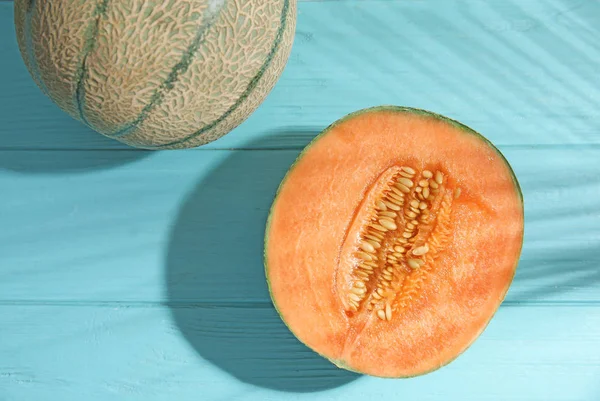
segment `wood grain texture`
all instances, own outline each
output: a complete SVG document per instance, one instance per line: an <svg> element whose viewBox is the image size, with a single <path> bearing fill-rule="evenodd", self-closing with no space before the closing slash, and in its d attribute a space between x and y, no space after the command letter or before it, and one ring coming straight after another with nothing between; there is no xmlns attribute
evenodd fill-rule
<svg viewBox="0 0 600 401"><path fill-rule="evenodd" d="M193 400L213 401L374 400L479 401L483 400L588 401L600 399L600 136L600 75L596 72L600 53L600 3L586 0L430 0L300 1L296 39L290 62L276 88L254 115L231 134L200 150L161 152L132 151L81 126L43 96L27 74L16 45L11 2L0 2L0 319L0 401ZM327 124L357 108L387 103L426 108L462 120L498 144L511 163L524 189L526 219L525 244L517 275L506 300L481 338L457 361L431 375L404 381L367 378L338 370L295 340L272 309L264 280L261 250L265 219L278 184L301 148Z"/></svg>
<svg viewBox="0 0 600 401"><path fill-rule="evenodd" d="M59 170L62 162L82 158L91 165L106 158L117 158L136 151L0 151L0 186L3 190L0 211L4 223L0 229L1 259L0 301L41 301L246 302L269 302L263 275L262 246L266 217L279 182L298 154L297 150L259 151L203 151L200 158L197 151L154 153L149 157L113 168L75 172ZM523 254L515 281L508 295L509 302L600 302L600 161L600 149L510 147L503 150L521 182L525 200L526 227ZM29 168L35 172L46 170L45 174L30 174Z"/></svg>
<svg viewBox="0 0 600 401"><path fill-rule="evenodd" d="M40 306L2 306L0 310L0 327L11 329L0 344L0 397L7 401L25 400L102 401L116 398L130 400L232 400L241 401L402 399L479 401L484 400L571 401L596 400L600 395L597 378L600 373L600 308L545 307L541 306L502 308L479 340L453 363L429 375L408 380L388 380L357 376L337 370L294 340L271 309L254 308L210 307L187 308L186 335L199 347L191 348L182 337L167 308L79 306L64 307Z"/></svg>
<svg viewBox="0 0 600 401"><path fill-rule="evenodd" d="M304 146L312 137L308 133L315 129L319 131L336 119L356 109L382 104L394 104L429 109L462 121L501 145L526 144L600 144L599 128L600 78L596 67L600 54L600 46L596 39L600 34L600 3L587 0L521 0L465 1L454 0L416 1L335 1L300 2L296 37L289 63L276 87L256 113L233 132L205 148L242 148L261 134L289 127L290 135L278 137L269 147ZM94 133L62 112L40 93L31 80L19 55L12 23L12 4L0 4L0 51L3 56L0 105L5 115L0 131L1 147L5 149L37 148L112 149L124 146Z"/></svg>

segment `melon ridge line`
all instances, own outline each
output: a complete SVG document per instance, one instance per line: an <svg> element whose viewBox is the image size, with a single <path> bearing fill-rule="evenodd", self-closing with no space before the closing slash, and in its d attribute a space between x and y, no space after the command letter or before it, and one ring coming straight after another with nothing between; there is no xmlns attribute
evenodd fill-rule
<svg viewBox="0 0 600 401"><path fill-rule="evenodd" d="M85 93L84 82L88 75L87 64L88 57L95 47L99 30L100 21L106 14L110 0L101 0L96 6L93 16L95 19L88 29L87 35L89 35L85 42L80 64L77 69L76 88L74 96L74 100L78 111L80 120L89 127L93 128L91 124L86 118L84 109L85 101Z"/></svg>
<svg viewBox="0 0 600 401"><path fill-rule="evenodd" d="M213 128L224 120L239 107L255 88L269 66L278 50L282 40L287 23L287 18L290 0L285 0L280 19L280 25L275 39L268 56L256 75L251 80L246 89L234 104L218 118L211 123L205 126L201 129L181 139L160 145L150 146L146 147L149 149L159 149L181 144L193 139L201 135L207 131Z"/></svg>
<svg viewBox="0 0 600 401"><path fill-rule="evenodd" d="M160 105L166 93L173 89L174 85L178 80L181 74L184 74L189 68L201 44L205 41L207 32L212 28L217 21L220 14L227 2L226 0L219 0L220 5L216 11L207 11L206 16L197 31L192 42L186 50L178 63L173 66L167 78L154 92L150 99L150 101L142 110L135 120L116 132L104 135L113 138L118 138L126 136L129 134L142 123L144 122L155 106Z"/></svg>

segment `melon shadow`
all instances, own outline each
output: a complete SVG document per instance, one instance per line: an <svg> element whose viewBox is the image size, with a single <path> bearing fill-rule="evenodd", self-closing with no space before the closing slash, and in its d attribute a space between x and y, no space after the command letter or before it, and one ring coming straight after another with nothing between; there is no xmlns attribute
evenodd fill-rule
<svg viewBox="0 0 600 401"><path fill-rule="evenodd" d="M200 356L243 382L271 389L288 392L314 392L338 387L357 379L359 375L338 368L299 342L283 323L271 303L265 278L263 260L263 242L266 219L274 196L283 177L300 152L300 147L275 150L273 145L280 142L270 137L250 143L242 150L235 150L195 188L183 204L172 230L167 257L165 276L169 307L176 326L189 343ZM316 135L316 131L285 130L278 138L289 136L310 139Z"/></svg>

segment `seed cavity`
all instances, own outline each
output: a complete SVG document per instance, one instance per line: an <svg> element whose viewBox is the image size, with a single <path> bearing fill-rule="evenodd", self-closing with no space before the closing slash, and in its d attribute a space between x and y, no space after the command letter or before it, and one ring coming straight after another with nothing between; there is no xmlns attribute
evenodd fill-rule
<svg viewBox="0 0 600 401"><path fill-rule="evenodd" d="M368 192L367 197L357 212L362 216L354 221L351 232L357 232L359 236L348 236L339 260L352 261L353 265L346 266L348 262L339 265L338 274L343 274L337 285L344 295L342 299L349 317L359 314L375 314L383 322L391 321L418 296L420 286L424 285L424 277L435 268L435 260L444 249L451 231L450 218L452 200L460 195L460 188L450 188L445 174L441 170L427 169L420 171L409 166L392 167L384 172Z"/></svg>

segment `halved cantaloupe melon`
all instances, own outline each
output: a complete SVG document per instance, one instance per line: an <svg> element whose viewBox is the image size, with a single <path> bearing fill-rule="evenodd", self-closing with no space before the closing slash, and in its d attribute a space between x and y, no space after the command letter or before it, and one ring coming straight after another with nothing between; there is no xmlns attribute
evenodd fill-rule
<svg viewBox="0 0 600 401"><path fill-rule="evenodd" d="M290 170L280 187L270 213L265 240L265 266L272 298L278 311L292 332L304 343L339 366L351 370L380 377L409 377L430 372L448 363L464 351L483 331L504 298L514 275L522 246L524 222L522 195L516 178L507 161L490 142L464 125L433 113L407 108L385 106L355 112L330 126L307 147Z"/></svg>

